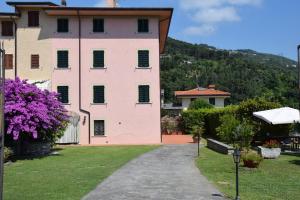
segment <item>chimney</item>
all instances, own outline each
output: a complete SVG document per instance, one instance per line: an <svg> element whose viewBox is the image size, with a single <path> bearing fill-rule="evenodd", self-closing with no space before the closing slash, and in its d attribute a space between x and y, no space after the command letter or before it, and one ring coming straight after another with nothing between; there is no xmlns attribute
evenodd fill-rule
<svg viewBox="0 0 300 200"><path fill-rule="evenodd" d="M106 0L107 4L107 8L108 7L114 8L117 7L117 3L116 0Z"/></svg>
<svg viewBox="0 0 300 200"><path fill-rule="evenodd" d="M61 6L67 6L67 4L66 0L61 0Z"/></svg>
<svg viewBox="0 0 300 200"><path fill-rule="evenodd" d="M213 89L214 90L215 89L215 85L211 84L209 86L208 84L208 89Z"/></svg>

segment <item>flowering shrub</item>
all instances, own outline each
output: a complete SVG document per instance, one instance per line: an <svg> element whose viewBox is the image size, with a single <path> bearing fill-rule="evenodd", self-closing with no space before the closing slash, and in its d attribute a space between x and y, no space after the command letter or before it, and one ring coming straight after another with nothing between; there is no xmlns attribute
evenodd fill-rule
<svg viewBox="0 0 300 200"><path fill-rule="evenodd" d="M6 125L5 127L7 136L9 136L15 141L21 140L22 138L53 142L62 135L63 131L66 127L68 120L67 112L61 103L58 99L58 94L54 92L50 92L47 90L42 91L34 85L16 78L16 80L11 80L9 79L5 81L5 121Z"/></svg>
<svg viewBox="0 0 300 200"><path fill-rule="evenodd" d="M268 140L270 141L266 141L264 145L263 143L263 147L268 148L279 148L280 145L278 141L276 140Z"/></svg>

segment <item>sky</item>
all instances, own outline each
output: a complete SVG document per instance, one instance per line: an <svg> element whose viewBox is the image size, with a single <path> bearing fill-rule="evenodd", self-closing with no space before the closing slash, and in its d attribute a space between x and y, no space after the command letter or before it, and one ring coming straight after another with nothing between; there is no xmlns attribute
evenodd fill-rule
<svg viewBox="0 0 300 200"><path fill-rule="evenodd" d="M170 37L192 43L206 44L223 49L250 49L261 52L281 55L296 60L297 58L297 45L300 44L300 0L118 0L119 7L170 7L174 8L174 12L169 34ZM105 0L67 0L68 6L105 6ZM12 11L12 9L6 5L4 0L0 0L0 12ZM59 3L61 0L51 0L55 3Z"/></svg>

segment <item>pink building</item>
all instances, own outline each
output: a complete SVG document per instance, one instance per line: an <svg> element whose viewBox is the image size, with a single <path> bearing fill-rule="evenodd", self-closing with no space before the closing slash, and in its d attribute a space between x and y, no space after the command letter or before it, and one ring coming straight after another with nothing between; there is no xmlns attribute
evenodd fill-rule
<svg viewBox="0 0 300 200"><path fill-rule="evenodd" d="M109 7L103 8L89 7L68 7L64 5L58 5L48 2L6 2L15 8L15 13L0 13L1 31L0 40L4 45L6 51L5 60L6 74L8 78L20 77L24 79L28 79L32 82L42 82L44 87L61 93L61 100L65 105L67 109L76 113L80 116L79 127L79 144L156 144L161 142L160 115L160 53L163 52L172 15L173 8L127 8Z"/></svg>

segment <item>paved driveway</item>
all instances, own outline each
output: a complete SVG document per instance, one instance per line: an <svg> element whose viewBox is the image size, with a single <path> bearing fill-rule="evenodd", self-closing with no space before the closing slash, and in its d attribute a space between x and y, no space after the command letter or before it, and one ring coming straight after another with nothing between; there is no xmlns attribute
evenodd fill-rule
<svg viewBox="0 0 300 200"><path fill-rule="evenodd" d="M83 198L85 200L219 200L224 199L221 195L219 191L215 189L199 171L195 164L194 160L196 155L196 144L187 144L185 145L166 145L143 155L129 162L125 166L118 170L100 184L97 186L98 187Z"/></svg>

